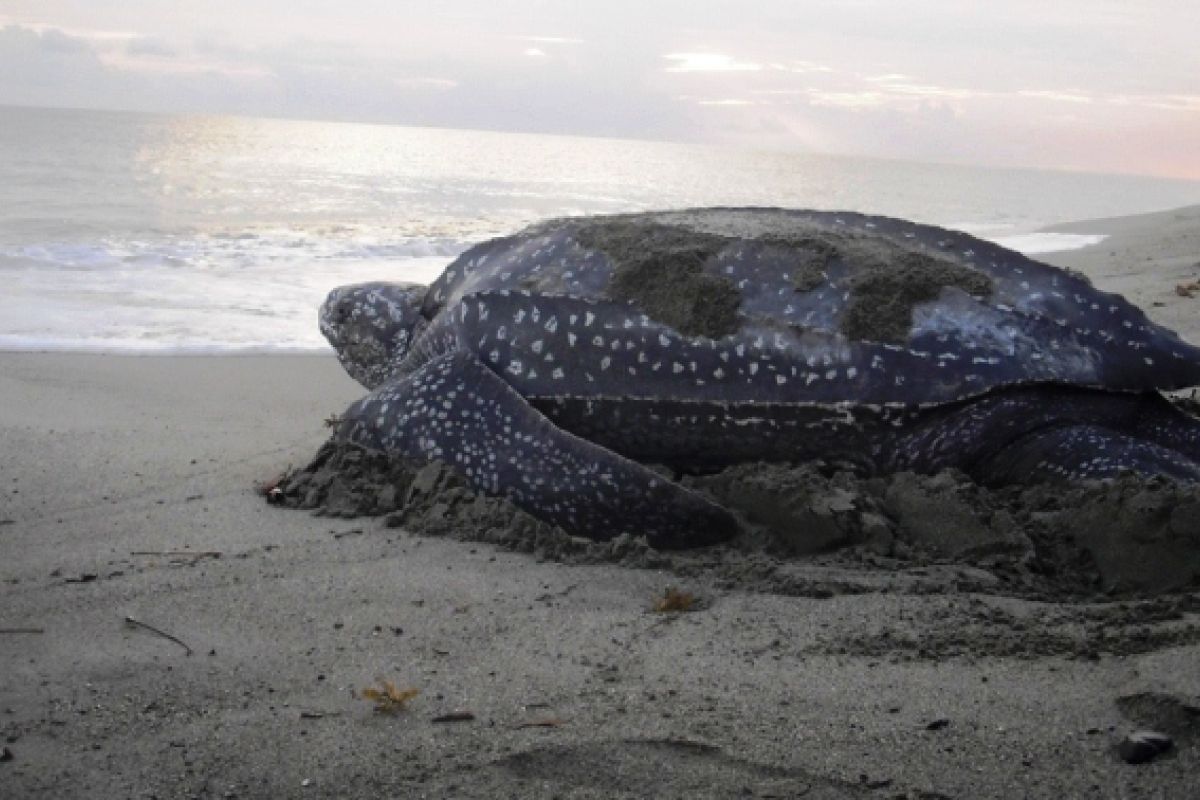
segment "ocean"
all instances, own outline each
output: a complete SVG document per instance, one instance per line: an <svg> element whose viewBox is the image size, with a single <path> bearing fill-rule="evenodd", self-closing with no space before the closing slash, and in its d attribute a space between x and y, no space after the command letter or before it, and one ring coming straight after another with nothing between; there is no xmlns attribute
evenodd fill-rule
<svg viewBox="0 0 1200 800"><path fill-rule="evenodd" d="M879 213L957 228L1032 253L1089 245L1101 237L1037 233L1044 226L1074 220L1130 214L1200 203L1200 183L1134 177L968 167L671 143L273 119L0 107L0 349L141 352L314 351L325 349L314 318L326 291L342 283L379 279L430 282L454 256L472 244L546 217L702 205L776 205Z"/></svg>

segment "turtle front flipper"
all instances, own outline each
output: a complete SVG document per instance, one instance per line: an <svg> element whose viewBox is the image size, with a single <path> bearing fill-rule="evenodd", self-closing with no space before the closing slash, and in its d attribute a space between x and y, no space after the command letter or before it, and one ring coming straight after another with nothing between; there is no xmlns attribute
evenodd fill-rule
<svg viewBox="0 0 1200 800"><path fill-rule="evenodd" d="M692 547L716 542L734 535L737 523L727 510L640 465L560 429L471 354L459 351L432 359L413 372L383 385L347 409L337 437L367 448L425 461L440 460L459 472L479 491L508 498L526 511L573 534L604 541L624 532L646 536L652 546L660 548Z"/></svg>

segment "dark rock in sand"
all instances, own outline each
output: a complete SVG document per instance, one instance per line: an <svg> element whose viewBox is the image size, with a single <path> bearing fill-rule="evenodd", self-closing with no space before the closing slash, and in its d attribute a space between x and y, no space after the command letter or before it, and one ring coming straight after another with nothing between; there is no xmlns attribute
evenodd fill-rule
<svg viewBox="0 0 1200 800"><path fill-rule="evenodd" d="M1193 740L1200 739L1200 706L1169 694L1154 692L1144 692L1119 697L1116 704L1123 716L1135 723L1148 729L1158 730L1182 740Z"/></svg>
<svg viewBox="0 0 1200 800"><path fill-rule="evenodd" d="M1120 742L1117 748L1119 756L1126 762L1130 764L1140 764L1149 762L1158 756L1169 751L1174 746L1170 737L1159 732L1144 730L1131 733Z"/></svg>

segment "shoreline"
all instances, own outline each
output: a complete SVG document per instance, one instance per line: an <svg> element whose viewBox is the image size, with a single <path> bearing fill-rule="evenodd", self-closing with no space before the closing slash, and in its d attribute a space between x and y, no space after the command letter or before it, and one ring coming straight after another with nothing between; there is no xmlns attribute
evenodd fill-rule
<svg viewBox="0 0 1200 800"><path fill-rule="evenodd" d="M1200 731L1184 723L1172 754L1136 768L1120 761L1113 748L1130 731L1163 726L1200 702L1199 646L1191 634L1200 623L1200 594L1116 603L1047 603L981 592L895 589L807 597L746 590L744 583L648 565L566 564L475 542L414 535L376 519L323 517L267 506L252 486L310 458L328 435L322 421L363 394L329 354L178 355L1 352L0 365L0 628L40 631L0 634L1 791L24 797L492 797L799 796L834 798L955 797L1176 797L1191 793L1200 764ZM1155 321L1178 320L1185 338L1200 343L1199 301L1174 294L1172 282L1200 259L1200 207L1132 222L1095 247L1038 257L1083 271L1102 287L1144 297ZM382 678L421 692L395 715L375 713L361 692ZM697 609L677 616L653 613L653 603L672 585L696 595ZM1120 653L1104 646L1116 629L1145 645ZM814 566L829 583L849 582L845 565ZM1094 650L1055 650L1056 636L1098 643ZM128 623L127 617L169 634L187 646Z"/></svg>

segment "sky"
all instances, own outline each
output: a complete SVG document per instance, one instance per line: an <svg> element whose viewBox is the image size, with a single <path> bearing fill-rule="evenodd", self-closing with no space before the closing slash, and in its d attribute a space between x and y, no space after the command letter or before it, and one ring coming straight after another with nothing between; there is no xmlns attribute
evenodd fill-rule
<svg viewBox="0 0 1200 800"><path fill-rule="evenodd" d="M1144 174L1200 180L1200 3L1195 0L739 0L445 0L418 2L403 0L119 0L0 0L0 104L237 114L680 141L929 161Z"/></svg>

